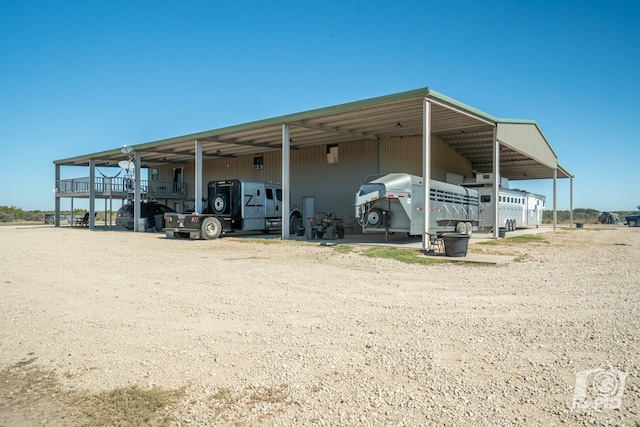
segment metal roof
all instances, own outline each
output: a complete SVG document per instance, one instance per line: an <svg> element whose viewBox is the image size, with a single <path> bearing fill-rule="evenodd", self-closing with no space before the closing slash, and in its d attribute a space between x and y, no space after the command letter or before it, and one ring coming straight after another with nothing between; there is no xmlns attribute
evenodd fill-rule
<svg viewBox="0 0 640 427"><path fill-rule="evenodd" d="M500 173L509 179L528 179L551 178L558 161L555 154L535 122L506 120L496 118L438 93L428 88L415 90L246 123L132 146L132 150L140 152L143 168L175 163L189 163L194 161L196 140L202 141L203 158L231 157L282 149L282 124L288 124L290 128L290 145L293 150L316 145L343 143L357 140L422 134L423 118L423 102L425 98L432 100L431 119L432 135L439 137L469 161L478 173L492 172L493 129L497 125L501 149ZM94 159L97 166L115 165L124 158L120 147L111 150L54 161L57 165L88 166L90 159ZM572 177L567 171L558 166L558 177ZM500 137L500 131L504 128L504 142Z"/></svg>

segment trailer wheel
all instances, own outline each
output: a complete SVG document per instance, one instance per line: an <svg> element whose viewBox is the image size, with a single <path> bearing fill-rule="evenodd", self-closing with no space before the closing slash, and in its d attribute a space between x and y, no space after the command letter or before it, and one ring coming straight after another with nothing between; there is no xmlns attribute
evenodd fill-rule
<svg viewBox="0 0 640 427"><path fill-rule="evenodd" d="M219 219L215 217L207 217L202 221L201 228L201 233L202 238L208 240L212 240L218 238L222 233L223 228L221 223Z"/></svg>
<svg viewBox="0 0 640 427"><path fill-rule="evenodd" d="M382 211L379 209L371 209L373 210L369 211L366 217L368 225L374 227L380 227L382 224Z"/></svg>
<svg viewBox="0 0 640 427"><path fill-rule="evenodd" d="M633 219L631 219L627 221L627 225L630 227L634 227L638 226L638 224L637 220Z"/></svg>
<svg viewBox="0 0 640 427"><path fill-rule="evenodd" d="M228 196L223 193L219 193L214 196L212 207L215 214L221 214L225 212L227 208L228 204Z"/></svg>

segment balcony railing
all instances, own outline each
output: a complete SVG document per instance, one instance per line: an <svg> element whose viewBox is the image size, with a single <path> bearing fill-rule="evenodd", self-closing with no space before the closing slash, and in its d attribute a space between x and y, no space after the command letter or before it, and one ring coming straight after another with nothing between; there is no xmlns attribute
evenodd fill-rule
<svg viewBox="0 0 640 427"><path fill-rule="evenodd" d="M134 193L135 187L135 183L132 179L119 177L96 177L93 183L96 197L106 197L110 196L121 197L128 197ZM140 180L140 193L148 197L163 198L185 198L187 195L187 184L163 181L147 180ZM56 184L57 193L58 197L65 196L81 196L88 197L91 187L91 181L89 177L58 180Z"/></svg>

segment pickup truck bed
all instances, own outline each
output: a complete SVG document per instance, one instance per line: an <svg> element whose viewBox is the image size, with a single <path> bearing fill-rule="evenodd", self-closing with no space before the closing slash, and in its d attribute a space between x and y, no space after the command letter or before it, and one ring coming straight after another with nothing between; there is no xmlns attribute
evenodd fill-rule
<svg viewBox="0 0 640 427"><path fill-rule="evenodd" d="M629 216L625 216L625 220L626 224L630 227L636 227L640 225L640 215L627 215Z"/></svg>

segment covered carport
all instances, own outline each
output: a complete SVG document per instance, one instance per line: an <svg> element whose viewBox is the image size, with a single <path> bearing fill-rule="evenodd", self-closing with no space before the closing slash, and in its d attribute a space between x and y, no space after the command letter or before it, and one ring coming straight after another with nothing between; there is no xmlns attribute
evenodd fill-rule
<svg viewBox="0 0 640 427"><path fill-rule="evenodd" d="M359 139L379 140L380 138L411 135L422 135L422 176L431 178L431 138L436 135L469 162L475 173L493 173L495 193L501 176L511 179L554 179L554 227L556 227L557 178L574 178L557 163L557 156L535 122L498 119L427 88L415 90L298 113L131 146L135 169L135 183L140 182L140 169L186 161L194 163L194 200L201 200L203 188L202 165L204 159L226 157L234 157L275 150L282 150L281 181L283 189L283 212L289 212L291 183L290 172L290 151L318 145L345 143ZM113 150L56 161L56 183L60 180L60 166L89 166L91 183L97 166L116 165L124 156L119 147ZM425 228L422 238L424 250L429 234L429 189L425 187ZM90 193L90 217L93 221L95 194ZM59 219L60 199L66 194L56 193L56 212ZM137 184L134 193L134 203L140 203L140 188ZM282 239L289 239L289 229L283 226ZM497 215L495 215L494 238L498 232ZM196 211L202 208L196 202ZM137 213L134 222L137 228Z"/></svg>

